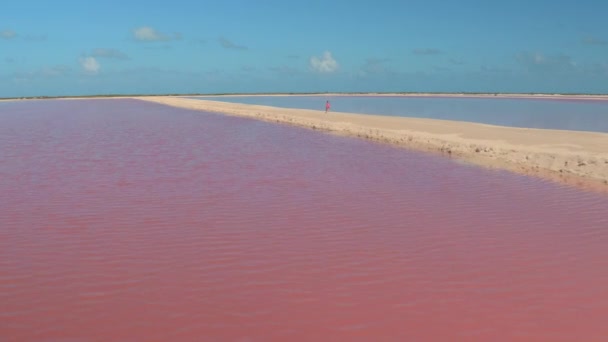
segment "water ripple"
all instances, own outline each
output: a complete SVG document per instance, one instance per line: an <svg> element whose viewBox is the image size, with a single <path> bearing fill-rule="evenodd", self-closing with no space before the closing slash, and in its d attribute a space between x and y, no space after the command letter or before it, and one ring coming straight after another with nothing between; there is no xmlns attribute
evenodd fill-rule
<svg viewBox="0 0 608 342"><path fill-rule="evenodd" d="M104 101L42 101L17 104L0 116L0 337L1 341L84 340L91 336L101 340L199 340L202 335L221 341L346 340L352 341L455 340L599 340L608 333L603 319L608 313L605 286L608 282L608 198L528 177L477 168L389 146L239 118L174 109L130 100Z"/></svg>

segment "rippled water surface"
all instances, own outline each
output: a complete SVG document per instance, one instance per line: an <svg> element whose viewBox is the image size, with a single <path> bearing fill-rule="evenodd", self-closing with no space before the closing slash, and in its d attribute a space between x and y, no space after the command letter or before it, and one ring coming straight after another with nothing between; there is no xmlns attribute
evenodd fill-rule
<svg viewBox="0 0 608 342"><path fill-rule="evenodd" d="M177 109L133 100L49 101L5 104L0 110L0 341L570 341L604 341L608 339L608 196L585 192L518 175L467 166L445 159L365 141L246 119Z"/></svg>
<svg viewBox="0 0 608 342"><path fill-rule="evenodd" d="M220 97L198 97L202 99L206 99L229 102L264 105L280 107L324 110L326 100L330 100L334 111L355 113L465 121L505 126L550 129L608 132L608 100L532 99L518 98L424 97L378 96L222 96Z"/></svg>

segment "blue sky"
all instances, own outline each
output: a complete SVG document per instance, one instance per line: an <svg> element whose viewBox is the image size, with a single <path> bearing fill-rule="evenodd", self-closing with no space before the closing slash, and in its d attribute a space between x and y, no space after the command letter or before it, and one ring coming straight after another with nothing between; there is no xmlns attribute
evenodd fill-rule
<svg viewBox="0 0 608 342"><path fill-rule="evenodd" d="M0 7L0 97L46 95L70 95L124 93L312 92L334 91L559 92L608 93L608 1L598 0L530 0L494 1L404 0L348 1L344 0L306 1L252 0L194 1L179 0L151 2L121 0L88 1L21 1L6 1Z"/></svg>

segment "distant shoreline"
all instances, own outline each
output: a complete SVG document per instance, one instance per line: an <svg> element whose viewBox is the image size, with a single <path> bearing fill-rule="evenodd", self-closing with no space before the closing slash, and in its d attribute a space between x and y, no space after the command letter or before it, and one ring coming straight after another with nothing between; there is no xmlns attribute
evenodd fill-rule
<svg viewBox="0 0 608 342"><path fill-rule="evenodd" d="M420 92L421 93L409 92L373 92L363 93L356 92L352 93L228 93L206 94L187 94L129 95L114 94L100 95L64 96L40 96L22 97L0 98L0 101L34 100L55 99L93 99L116 98L161 97L169 96L174 97L235 97L258 96L328 96L332 97L349 96L392 97L434 97L439 98L443 97L456 98L496 98L519 99L549 99L553 100L557 99L570 100L608 100L608 94L567 94L545 93L471 93L467 92L459 93L448 93Z"/></svg>

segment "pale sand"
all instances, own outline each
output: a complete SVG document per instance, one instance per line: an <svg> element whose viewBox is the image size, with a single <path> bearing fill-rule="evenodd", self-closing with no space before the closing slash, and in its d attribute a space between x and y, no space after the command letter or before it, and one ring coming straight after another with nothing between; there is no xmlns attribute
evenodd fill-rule
<svg viewBox="0 0 608 342"><path fill-rule="evenodd" d="M171 97L156 97L135 97L138 99L177 107L253 118L262 120L289 124L395 144L419 150L437 152L482 166L503 169L542 177L595 190L608 191L608 134L604 133L516 128L455 121L397 117L331 112L327 114L320 110L289 109L273 107Z"/></svg>

